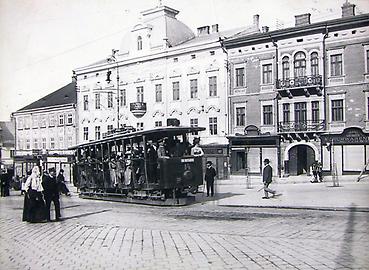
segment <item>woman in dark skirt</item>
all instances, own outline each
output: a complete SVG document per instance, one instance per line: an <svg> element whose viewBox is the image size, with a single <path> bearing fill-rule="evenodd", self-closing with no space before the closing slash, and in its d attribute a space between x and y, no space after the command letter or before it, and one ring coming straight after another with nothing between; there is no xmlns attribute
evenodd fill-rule
<svg viewBox="0 0 369 270"><path fill-rule="evenodd" d="M39 169L36 165L32 170L31 175L27 179L25 186L26 192L24 199L24 205L23 212L22 221L35 222L41 222L46 219L45 210L45 205L42 194L43 189L41 183L41 179Z"/></svg>

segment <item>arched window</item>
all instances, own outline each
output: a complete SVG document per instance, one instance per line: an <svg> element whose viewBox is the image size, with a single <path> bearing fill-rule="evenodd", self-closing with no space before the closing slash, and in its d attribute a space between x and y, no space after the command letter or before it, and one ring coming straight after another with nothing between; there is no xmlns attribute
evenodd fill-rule
<svg viewBox="0 0 369 270"><path fill-rule="evenodd" d="M142 50L142 38L143 37L139 36L137 38L137 50Z"/></svg>
<svg viewBox="0 0 369 270"><path fill-rule="evenodd" d="M295 54L294 61L294 76L295 78L300 77L304 77L306 74L306 58L305 53L301 52L299 52Z"/></svg>
<svg viewBox="0 0 369 270"><path fill-rule="evenodd" d="M290 74L289 57L286 56L282 58L282 76L283 80L289 79L290 75Z"/></svg>
<svg viewBox="0 0 369 270"><path fill-rule="evenodd" d="M318 54L317 52L313 52L312 54L311 52L310 62L311 60L311 74L312 76L316 76L319 75L319 63Z"/></svg>

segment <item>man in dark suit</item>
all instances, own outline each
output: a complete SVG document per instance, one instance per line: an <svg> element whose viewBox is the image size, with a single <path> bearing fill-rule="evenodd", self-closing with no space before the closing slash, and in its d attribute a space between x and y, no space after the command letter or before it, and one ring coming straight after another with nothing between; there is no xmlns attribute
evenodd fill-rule
<svg viewBox="0 0 369 270"><path fill-rule="evenodd" d="M265 159L264 162L265 168L264 166L263 173L263 178L264 190L265 196L261 198L264 199L269 199L268 193L271 193L274 197L276 193L277 192L269 188L268 187L272 181L272 167L271 167L269 159Z"/></svg>
<svg viewBox="0 0 369 270"><path fill-rule="evenodd" d="M216 174L217 176L216 170L212 167L212 163L211 161L207 161L206 164L207 166L205 174L205 178L207 191L207 198L209 195L209 190L211 193L212 198L214 195L214 181Z"/></svg>
<svg viewBox="0 0 369 270"><path fill-rule="evenodd" d="M46 204L46 215L47 221L50 221L50 210L51 202L55 203L54 204L55 210L56 216L55 214L56 220L59 220L61 216L60 212L59 191L58 185L56 177L56 172L55 168L50 168L49 171L49 175L44 175L42 181L42 185L44 189L44 196Z"/></svg>

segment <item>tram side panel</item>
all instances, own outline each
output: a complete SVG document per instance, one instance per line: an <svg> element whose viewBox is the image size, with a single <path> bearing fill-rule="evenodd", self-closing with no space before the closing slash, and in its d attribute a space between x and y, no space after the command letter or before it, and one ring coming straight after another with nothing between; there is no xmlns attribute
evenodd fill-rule
<svg viewBox="0 0 369 270"><path fill-rule="evenodd" d="M196 187L202 185L203 181L202 170L202 161L201 157L177 157L179 158L160 159L158 160L160 165L160 176L159 185L161 189L185 188L188 187Z"/></svg>

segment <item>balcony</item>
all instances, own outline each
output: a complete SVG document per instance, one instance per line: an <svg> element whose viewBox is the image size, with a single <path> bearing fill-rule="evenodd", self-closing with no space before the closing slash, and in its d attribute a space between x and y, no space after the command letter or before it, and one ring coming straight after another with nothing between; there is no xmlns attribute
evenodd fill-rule
<svg viewBox="0 0 369 270"><path fill-rule="evenodd" d="M279 89L284 89L303 88L314 87L318 87L322 85L322 76L320 75L314 75L312 76L306 76L293 78L283 79L278 79L276 82L276 88Z"/></svg>
<svg viewBox="0 0 369 270"><path fill-rule="evenodd" d="M302 132L323 132L325 129L325 121L323 120L319 120L315 121L309 120L310 121L294 122L296 121L284 122L280 122L278 126L278 132L281 133Z"/></svg>
<svg viewBox="0 0 369 270"><path fill-rule="evenodd" d="M138 118L143 116L146 112L147 110L146 103L142 102L132 102L134 103L130 103L130 110L133 114L134 116L138 117Z"/></svg>

